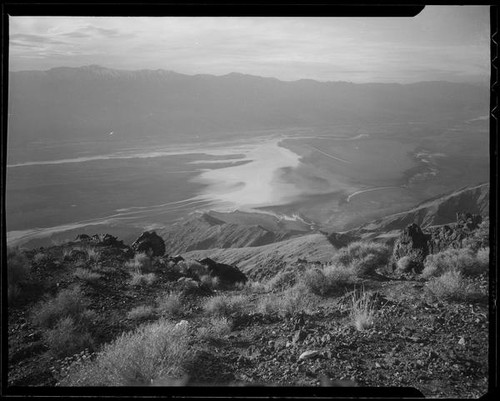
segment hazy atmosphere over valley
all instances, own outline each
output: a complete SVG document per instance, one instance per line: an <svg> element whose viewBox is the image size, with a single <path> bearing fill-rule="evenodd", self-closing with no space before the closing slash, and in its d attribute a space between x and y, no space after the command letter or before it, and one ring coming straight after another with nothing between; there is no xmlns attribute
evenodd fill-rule
<svg viewBox="0 0 500 401"><path fill-rule="evenodd" d="M9 384L21 386L120 386L258 383L262 385L413 387L427 396L479 396L487 392L487 298L489 189L490 169L490 6L427 6L415 17L9 17L8 117L5 206L9 266L31 266L9 274ZM144 351L152 358L151 366L117 368L111 360L122 352L130 357ZM153 335L159 345L163 336L179 339L163 356L134 347ZM452 279L467 295L442 295ZM461 329L436 323L461 315ZM400 334L390 342L381 330L392 326ZM399 365L404 355L417 355L414 366ZM373 336L378 349L365 349L367 336ZM354 313L361 308L369 318L363 323ZM339 353L345 341L358 344ZM447 352L461 342L453 357ZM453 259L454 269L442 267ZM411 312L413 303L424 309Z"/></svg>

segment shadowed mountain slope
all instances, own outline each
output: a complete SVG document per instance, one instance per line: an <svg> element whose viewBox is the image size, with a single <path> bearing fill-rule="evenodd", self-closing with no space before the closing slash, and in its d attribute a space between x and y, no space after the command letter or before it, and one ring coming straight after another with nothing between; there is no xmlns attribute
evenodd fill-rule
<svg viewBox="0 0 500 401"><path fill-rule="evenodd" d="M398 213L381 218L353 230L348 231L350 235L361 237L366 239L377 237L391 237L397 235L400 230L413 223L417 224L423 228L456 222L456 213L463 212L478 214L484 217L489 216L489 207L490 187L489 182L472 187L464 188L446 195L425 201L414 208L404 212Z"/></svg>

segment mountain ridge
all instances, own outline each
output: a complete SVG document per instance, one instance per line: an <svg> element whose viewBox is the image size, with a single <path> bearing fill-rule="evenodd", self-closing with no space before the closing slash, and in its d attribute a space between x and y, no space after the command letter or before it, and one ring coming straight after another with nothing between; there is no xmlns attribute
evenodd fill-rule
<svg viewBox="0 0 500 401"><path fill-rule="evenodd" d="M92 66L85 68L61 67L42 72L9 72L9 146L20 146L42 139L46 141L90 139L116 141L128 139L140 140L145 136L168 140L177 140L181 136L187 141L196 136L210 137L248 131L333 126L337 124L359 124L360 119L376 123L402 123L410 121L442 122L459 118L474 118L483 115L489 104L488 92L473 84L443 82L407 84L358 84L332 81L324 82L309 80L287 81L236 73L219 76L205 74L189 75L163 70L122 71ZM115 132L110 138L108 132Z"/></svg>

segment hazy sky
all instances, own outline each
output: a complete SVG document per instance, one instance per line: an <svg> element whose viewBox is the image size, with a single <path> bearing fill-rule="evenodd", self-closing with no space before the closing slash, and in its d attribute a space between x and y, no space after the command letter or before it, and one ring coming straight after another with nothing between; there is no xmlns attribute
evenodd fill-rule
<svg viewBox="0 0 500 401"><path fill-rule="evenodd" d="M490 72L489 6L428 6L418 16L411 18L395 18L241 17L112 17L108 18L88 17L10 17L10 70L44 70L61 66L74 67L93 64L119 69L164 69L189 74L205 73L219 75L237 72L289 80L308 78L324 81L378 82L399 82L403 83L433 80L468 81L488 80Z"/></svg>

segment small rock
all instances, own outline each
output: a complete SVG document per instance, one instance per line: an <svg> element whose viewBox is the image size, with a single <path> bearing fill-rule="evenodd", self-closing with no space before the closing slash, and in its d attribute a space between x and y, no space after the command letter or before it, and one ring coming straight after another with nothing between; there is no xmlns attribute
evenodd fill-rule
<svg viewBox="0 0 500 401"><path fill-rule="evenodd" d="M381 368L381 366L377 361L375 364L376 369L377 368Z"/></svg>
<svg viewBox="0 0 500 401"><path fill-rule="evenodd" d="M464 337L460 337L458 344L462 346L465 346L465 339Z"/></svg>
<svg viewBox="0 0 500 401"><path fill-rule="evenodd" d="M313 358L319 355L319 351L315 350L310 350L303 352L299 357L299 361Z"/></svg>
<svg viewBox="0 0 500 401"><path fill-rule="evenodd" d="M178 328L183 328L188 326L189 325L188 321L184 320L182 320L176 324L175 327Z"/></svg>
<svg viewBox="0 0 500 401"><path fill-rule="evenodd" d="M297 330L295 333L295 334L292 341L293 341L293 343L301 342L302 341L307 337L307 333L305 331L301 330Z"/></svg>

